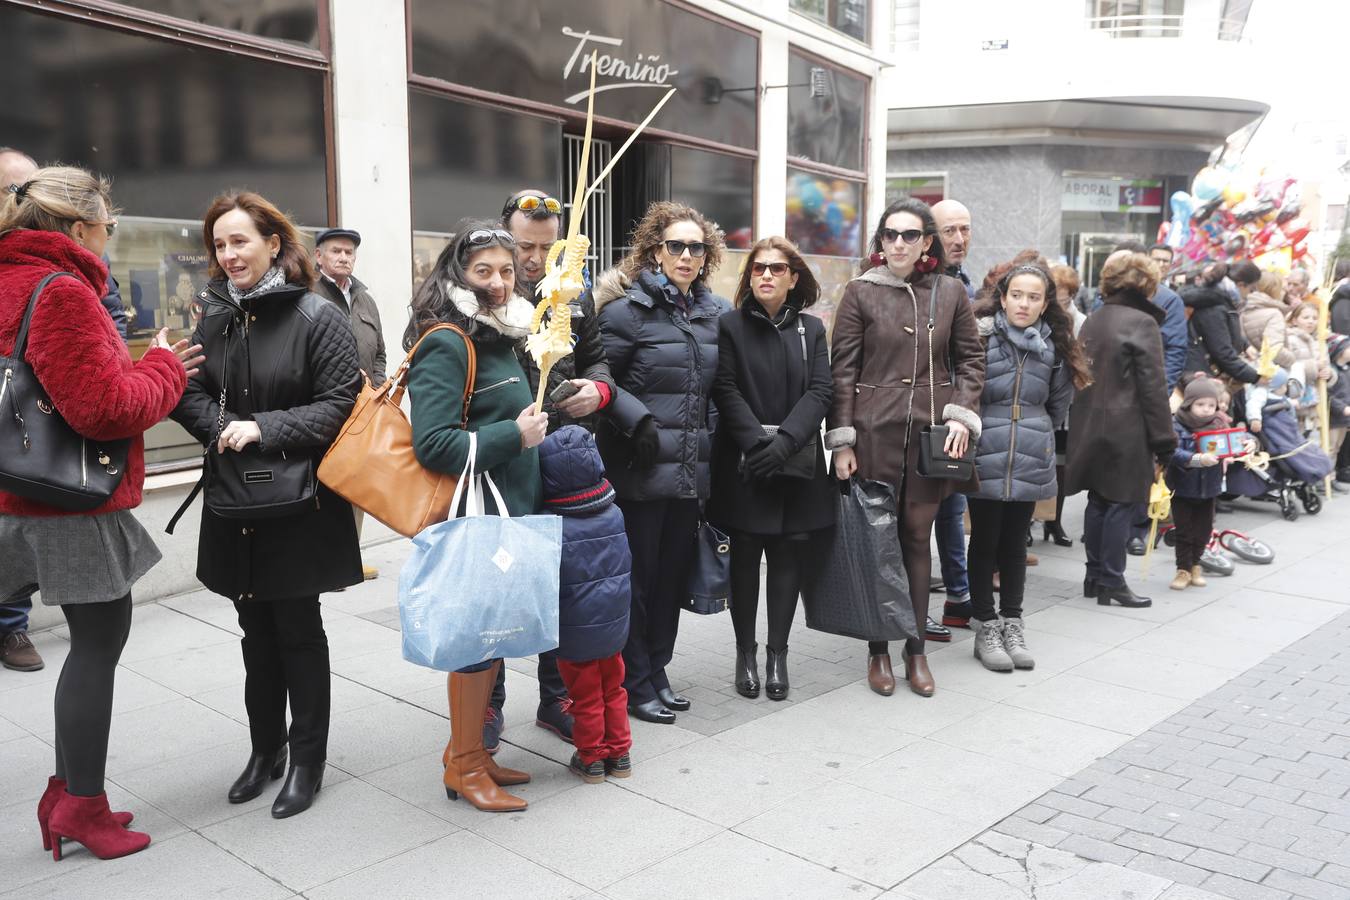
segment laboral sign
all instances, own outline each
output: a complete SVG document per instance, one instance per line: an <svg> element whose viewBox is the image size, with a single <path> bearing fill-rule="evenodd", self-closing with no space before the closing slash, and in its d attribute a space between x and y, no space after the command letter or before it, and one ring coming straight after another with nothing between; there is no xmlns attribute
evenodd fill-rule
<svg viewBox="0 0 1350 900"><path fill-rule="evenodd" d="M1160 180L1087 177L1065 175L1061 206L1062 211L1135 213L1159 213L1162 208L1163 187Z"/></svg>

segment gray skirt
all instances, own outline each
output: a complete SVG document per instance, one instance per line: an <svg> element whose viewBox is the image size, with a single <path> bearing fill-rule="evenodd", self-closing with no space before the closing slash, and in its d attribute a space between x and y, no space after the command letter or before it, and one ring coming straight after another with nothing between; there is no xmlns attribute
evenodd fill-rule
<svg viewBox="0 0 1350 900"><path fill-rule="evenodd" d="M128 595L135 583L162 559L159 549L129 509L98 515L39 517L0 514L0 599L24 596L39 588L43 604L52 606L106 602Z"/></svg>

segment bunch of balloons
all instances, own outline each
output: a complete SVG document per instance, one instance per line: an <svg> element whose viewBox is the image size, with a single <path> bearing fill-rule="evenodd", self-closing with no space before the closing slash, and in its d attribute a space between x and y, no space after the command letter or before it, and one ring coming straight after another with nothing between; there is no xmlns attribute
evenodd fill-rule
<svg viewBox="0 0 1350 900"><path fill-rule="evenodd" d="M801 172L793 172L789 178L787 197L787 232L804 253L852 257L859 254L860 224L858 210L859 188L852 183Z"/></svg>
<svg viewBox="0 0 1350 900"><path fill-rule="evenodd" d="M1310 223L1301 214L1301 187L1295 179L1262 171L1254 176L1244 176L1232 169L1206 166L1195 175L1190 193L1178 190L1170 197L1171 221L1162 223L1158 237L1180 255L1194 261L1203 259L1230 260L1250 259L1263 269L1289 273L1293 262L1307 257Z"/></svg>

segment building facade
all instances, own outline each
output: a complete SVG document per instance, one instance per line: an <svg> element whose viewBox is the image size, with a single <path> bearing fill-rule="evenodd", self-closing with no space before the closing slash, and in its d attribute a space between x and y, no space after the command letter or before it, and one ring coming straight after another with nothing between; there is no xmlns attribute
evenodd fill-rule
<svg viewBox="0 0 1350 900"><path fill-rule="evenodd" d="M594 176L670 86L677 91L592 200L584 230L594 241L592 267L605 268L621 256L631 225L653 199L687 201L721 224L733 249L745 250L759 235L785 234L800 244L834 298L855 267L868 225L884 203L886 109L878 94L891 25L889 7L867 0L262 0L88 0L0 0L0 63L8 99L0 109L0 141L40 160L85 166L111 178L121 223L108 249L131 320L131 353L138 355L161 326L185 337L195 322L194 296L205 283L208 259L200 219L213 196L229 188L258 190L287 211L308 235L339 223L363 233L356 272L379 304L392 368L397 360L411 293L462 216L495 217L511 192L533 186L568 201L581 146L593 50L597 90L591 171ZM147 435L148 491L139 516L165 550L165 560L142 584L137 598L149 599L195 588L195 510L171 538L161 529L199 473L200 449L177 425L164 421ZM717 286L728 294L745 256L741 251L718 273Z"/></svg>

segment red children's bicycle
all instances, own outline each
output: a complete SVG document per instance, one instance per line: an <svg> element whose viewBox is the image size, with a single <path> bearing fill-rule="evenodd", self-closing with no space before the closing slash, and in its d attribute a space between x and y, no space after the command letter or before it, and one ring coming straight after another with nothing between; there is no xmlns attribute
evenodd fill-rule
<svg viewBox="0 0 1350 900"><path fill-rule="evenodd" d="M1248 562L1261 565L1270 564L1274 559L1274 550L1267 544L1244 533L1231 529L1213 530L1209 543L1200 560L1201 565L1208 573L1220 575L1231 575L1234 570L1232 559L1220 551L1225 550ZM1175 546L1175 525L1167 524L1160 527L1158 539L1170 547Z"/></svg>

